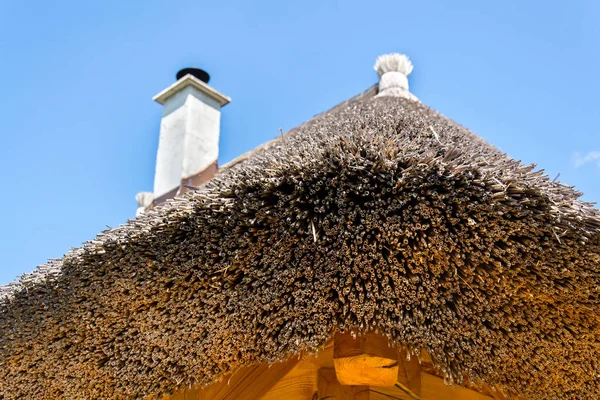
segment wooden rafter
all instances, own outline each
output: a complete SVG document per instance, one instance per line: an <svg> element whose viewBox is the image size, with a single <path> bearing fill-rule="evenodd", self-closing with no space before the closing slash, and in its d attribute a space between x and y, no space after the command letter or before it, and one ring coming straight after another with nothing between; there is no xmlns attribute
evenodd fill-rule
<svg viewBox="0 0 600 400"><path fill-rule="evenodd" d="M283 399L288 400L394 400L506 400L499 391L489 388L450 386L444 384L444 380L439 376L427 355L408 355L406 350L391 349L395 355L390 354L386 338L370 337L367 341L369 345L359 344L369 355L383 349L386 359L397 360L397 374L392 386L356 385L343 385L339 380L336 372L335 341L330 342L326 347L314 356L307 356L302 359L294 358L270 366L266 363L240 369L235 373L226 377L220 382L205 388L194 388L180 391L167 399L172 400L206 400L210 399L269 400ZM353 348L352 343L344 343L345 348ZM338 350L337 355L351 354L342 352Z"/></svg>
<svg viewBox="0 0 600 400"><path fill-rule="evenodd" d="M399 367L397 350L389 346L388 340L385 336L369 333L354 338L350 333L337 333L334 338L334 363L337 379L342 385L375 386L394 386L397 381Z"/></svg>
<svg viewBox="0 0 600 400"><path fill-rule="evenodd" d="M271 365L267 363L262 363L252 366L242 368L233 374L223 378L223 380L210 386L202 388L199 387L182 389L167 399L172 400L226 400L259 399L264 395L301 362L298 358L292 358L286 361L275 363Z"/></svg>

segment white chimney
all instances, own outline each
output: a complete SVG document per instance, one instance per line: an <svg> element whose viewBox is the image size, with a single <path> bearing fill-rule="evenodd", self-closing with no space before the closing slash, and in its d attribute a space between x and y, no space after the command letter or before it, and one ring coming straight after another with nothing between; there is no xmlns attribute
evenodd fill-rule
<svg viewBox="0 0 600 400"><path fill-rule="evenodd" d="M188 182L193 182L194 178L209 168L216 171L216 163L218 158L220 126L220 108L230 102L230 98L222 94L208 85L209 75L204 70L187 68L178 72L176 82L152 98L164 106L161 123L154 184L154 199L159 202L176 194Z"/></svg>

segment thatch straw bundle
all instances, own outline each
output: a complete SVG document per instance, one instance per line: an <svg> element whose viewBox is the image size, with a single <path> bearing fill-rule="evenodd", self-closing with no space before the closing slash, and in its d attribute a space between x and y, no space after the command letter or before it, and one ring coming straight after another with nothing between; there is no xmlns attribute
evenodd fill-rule
<svg viewBox="0 0 600 400"><path fill-rule="evenodd" d="M203 187L102 235L88 245L49 266L50 273L38 273L29 283L12 286L0 308L0 393L7 398L26 396L41 398L123 398L165 393L196 381L207 384L242 365L318 350L336 330L359 332L373 329L388 336L393 342L415 350L426 349L451 381L481 380L533 399L600 398L600 212L577 199L579 193L511 159L462 127L415 101L396 97L366 97L319 116L223 172Z"/></svg>

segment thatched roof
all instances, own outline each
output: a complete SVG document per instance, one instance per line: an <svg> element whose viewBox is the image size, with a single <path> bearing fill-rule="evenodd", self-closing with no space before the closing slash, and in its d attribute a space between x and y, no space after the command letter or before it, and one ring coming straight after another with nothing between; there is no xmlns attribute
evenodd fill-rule
<svg viewBox="0 0 600 400"><path fill-rule="evenodd" d="M426 350L449 378L459 383L466 379L478 380L533 399L600 398L600 212L577 199L580 193L512 159L462 127L415 100L399 97L374 97L371 92L319 116L228 167L204 186L101 235L84 247L44 267L48 270L7 289L0 310L0 397L79 398L139 397L171 392L182 384L199 382L207 384L242 365L283 359L293 354L317 351L337 331L380 331L397 344L416 351Z"/></svg>

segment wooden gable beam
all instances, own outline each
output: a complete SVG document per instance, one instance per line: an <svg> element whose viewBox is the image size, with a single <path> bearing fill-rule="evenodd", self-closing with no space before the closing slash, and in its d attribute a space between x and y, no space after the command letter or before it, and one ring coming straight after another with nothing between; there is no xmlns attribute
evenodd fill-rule
<svg viewBox="0 0 600 400"><path fill-rule="evenodd" d="M261 397L261 400L312 400L317 392L317 369L311 364L307 362L302 362L291 371L271 388L265 395Z"/></svg>
<svg viewBox="0 0 600 400"><path fill-rule="evenodd" d="M294 368L300 361L296 356L286 361L272 364L263 363L253 366L244 368L229 376L227 376L219 383L200 390L197 400L228 400L251 399L258 399L268 392L271 388Z"/></svg>
<svg viewBox="0 0 600 400"><path fill-rule="evenodd" d="M413 394L419 395L421 392L421 364L418 356L409 352L405 349L398 351L398 357L399 367L396 386L395 386L408 393L414 398Z"/></svg>
<svg viewBox="0 0 600 400"><path fill-rule="evenodd" d="M334 363L337 379L342 385L393 386L397 383L398 369L398 350L389 346L388 339L384 336L371 333L364 334L355 338L348 333L337 333L334 337Z"/></svg>
<svg viewBox="0 0 600 400"><path fill-rule="evenodd" d="M401 400L494 400L489 396L471 389L459 386L456 387L445 385L442 378L426 373L421 373L422 390L419 394L407 389L404 385L398 384L392 387L358 386L349 386L341 385L337 380L335 370L331 368L324 368L319 370L318 393L313 400L388 400L392 399ZM306 400L310 400L310 397L305 397Z"/></svg>
<svg viewBox="0 0 600 400"><path fill-rule="evenodd" d="M386 340L372 336L357 344L343 342L354 338L338 338L338 345L342 342L342 351L338 350L337 354L355 356L356 348L368 356L375 354L382 354L386 360L397 361L397 373L392 386L358 385L344 385L338 379L337 367L341 357L335 358L335 340L315 355L305 357L301 360L295 357L286 361L269 365L265 363L243 368L231 375L224 377L222 381L205 388L196 388L181 390L167 400L249 399L274 400L280 399L293 400L388 400L392 399L407 400L490 400L506 400L499 392L494 393L488 388L487 393L480 393L481 388L455 387L445 385L443 379L437 375L427 354L421 355L422 364L416 355L408 356L406 350L393 349L395 356L390 351ZM359 375L360 379L372 378L371 371L365 375ZM380 383L380 375L375 375ZM352 363L343 363L344 367ZM355 366L344 371L351 371Z"/></svg>
<svg viewBox="0 0 600 400"><path fill-rule="evenodd" d="M207 387L199 387L185 388L180 390L171 396L167 396L162 400L230 400L259 399L264 395L296 366L301 361L296 357L285 361L272 364L262 363L247 367L243 367L232 374L225 376L222 380Z"/></svg>
<svg viewBox="0 0 600 400"><path fill-rule="evenodd" d="M319 398L318 389L318 383L319 379L318 372L321 368L328 368L333 372L333 343L330 342L320 351L316 354L305 358L291 371L266 393L260 400L278 400L282 399L289 400L315 400Z"/></svg>

